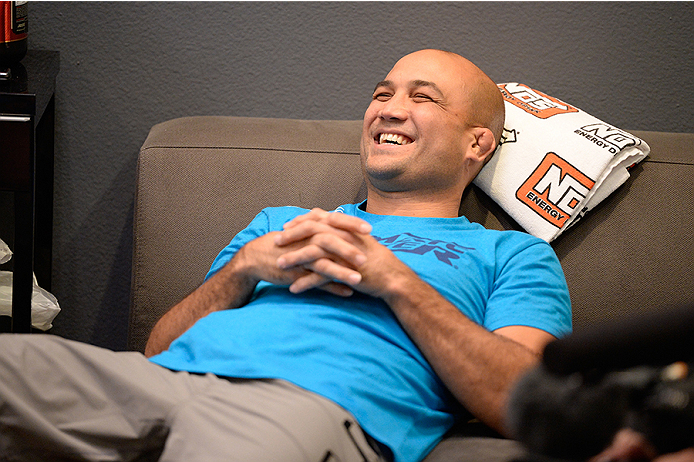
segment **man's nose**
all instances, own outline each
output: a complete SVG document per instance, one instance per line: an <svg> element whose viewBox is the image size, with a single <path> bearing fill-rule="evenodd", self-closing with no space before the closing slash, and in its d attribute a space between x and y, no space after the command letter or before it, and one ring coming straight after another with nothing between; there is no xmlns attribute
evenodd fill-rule
<svg viewBox="0 0 694 462"><path fill-rule="evenodd" d="M406 98L398 95L395 95L382 105L379 115L383 120L405 120L408 114L406 102Z"/></svg>

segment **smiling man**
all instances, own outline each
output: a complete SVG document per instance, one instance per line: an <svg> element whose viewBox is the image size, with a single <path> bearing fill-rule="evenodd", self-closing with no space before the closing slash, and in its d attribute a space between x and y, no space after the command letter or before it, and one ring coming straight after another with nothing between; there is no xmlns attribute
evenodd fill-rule
<svg viewBox="0 0 694 462"><path fill-rule="evenodd" d="M423 459L457 419L473 416L502 433L507 397L517 377L536 363L545 343L571 330L570 301L558 259L547 243L523 233L490 231L457 215L462 193L496 149L503 125L503 99L493 82L473 64L456 54L435 50L423 50L403 57L377 87L364 118L361 151L369 198L361 204L345 204L333 212L286 207L265 209L217 255L204 284L166 313L154 327L145 354L116 353L51 337L3 340L0 367L0 399L5 405L0 411L0 456L25 455L17 460L43 460L77 454L86 460L132 460L147 452L165 461L339 461L390 460L412 462ZM67 406L53 405L40 388L45 385ZM51 368L49 380L35 380Z"/></svg>
<svg viewBox="0 0 694 462"><path fill-rule="evenodd" d="M415 197L431 204L426 206L427 214L433 213L428 209L445 204L446 209L432 212L447 216L456 216L462 192L491 156L501 136L504 122L504 104L498 88L482 71L469 61L455 54L434 50L423 50L402 58L383 81L377 85L372 102L365 113L362 140L362 163L369 188L369 210L379 214L380 198L406 200ZM392 204L386 203L385 213L393 214ZM403 214L413 214L412 209L406 209Z"/></svg>

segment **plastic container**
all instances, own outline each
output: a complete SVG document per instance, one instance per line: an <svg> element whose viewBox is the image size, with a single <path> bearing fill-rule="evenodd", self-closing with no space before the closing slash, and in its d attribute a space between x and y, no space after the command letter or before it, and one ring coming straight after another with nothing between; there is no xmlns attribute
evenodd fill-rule
<svg viewBox="0 0 694 462"><path fill-rule="evenodd" d="M0 36L0 66L6 67L19 62L26 55L27 49L28 15L28 1L0 1L0 21L2 29Z"/></svg>

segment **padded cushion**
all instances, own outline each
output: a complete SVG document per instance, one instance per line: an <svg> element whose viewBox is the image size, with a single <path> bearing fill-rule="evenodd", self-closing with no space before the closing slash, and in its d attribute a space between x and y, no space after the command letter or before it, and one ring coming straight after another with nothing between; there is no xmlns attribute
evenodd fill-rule
<svg viewBox="0 0 694 462"><path fill-rule="evenodd" d="M153 127L140 152L136 196L131 308L128 347L142 352L150 331L157 319L168 309L200 284L217 253L265 207L291 205L332 209L341 204L360 200L365 197L358 153L361 122L355 121L323 121L319 122L225 117L193 117L173 120Z"/></svg>
<svg viewBox="0 0 694 462"><path fill-rule="evenodd" d="M691 265L694 243L691 232L694 228L694 208L691 203L694 191L694 134L679 134L633 131L651 146L651 155L632 171L632 177L615 194L586 215L580 223L557 241L554 246L564 269L572 299L576 329L607 320L615 320L684 305L694 306L694 272Z"/></svg>
<svg viewBox="0 0 694 462"><path fill-rule="evenodd" d="M343 203L360 201L365 195L358 154L361 121L316 121L222 117L194 117L171 120L153 127L142 148L139 159L136 203L130 336L128 348L142 350L152 325L167 309L199 285L217 253L264 207L286 205L331 209ZM651 145L651 155L633 171L629 181L553 244L565 271L573 303L575 329L581 329L590 324L684 304L694 304L694 274L689 263L694 252L692 200L694 193L694 135L633 131ZM480 190L472 186L465 194L459 210L470 219L493 229L521 229L517 224Z"/></svg>

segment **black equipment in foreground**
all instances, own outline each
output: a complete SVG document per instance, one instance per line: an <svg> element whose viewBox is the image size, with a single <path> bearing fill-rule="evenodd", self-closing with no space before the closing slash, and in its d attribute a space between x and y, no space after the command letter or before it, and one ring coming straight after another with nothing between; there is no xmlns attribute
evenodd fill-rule
<svg viewBox="0 0 694 462"><path fill-rule="evenodd" d="M509 404L508 425L516 438L534 453L561 459L580 460L596 455L608 446L619 429L629 427L644 434L660 453L674 452L694 445L694 307L686 307L632 320L606 324L576 333L548 344L545 350L542 363L521 379L512 393Z"/></svg>

